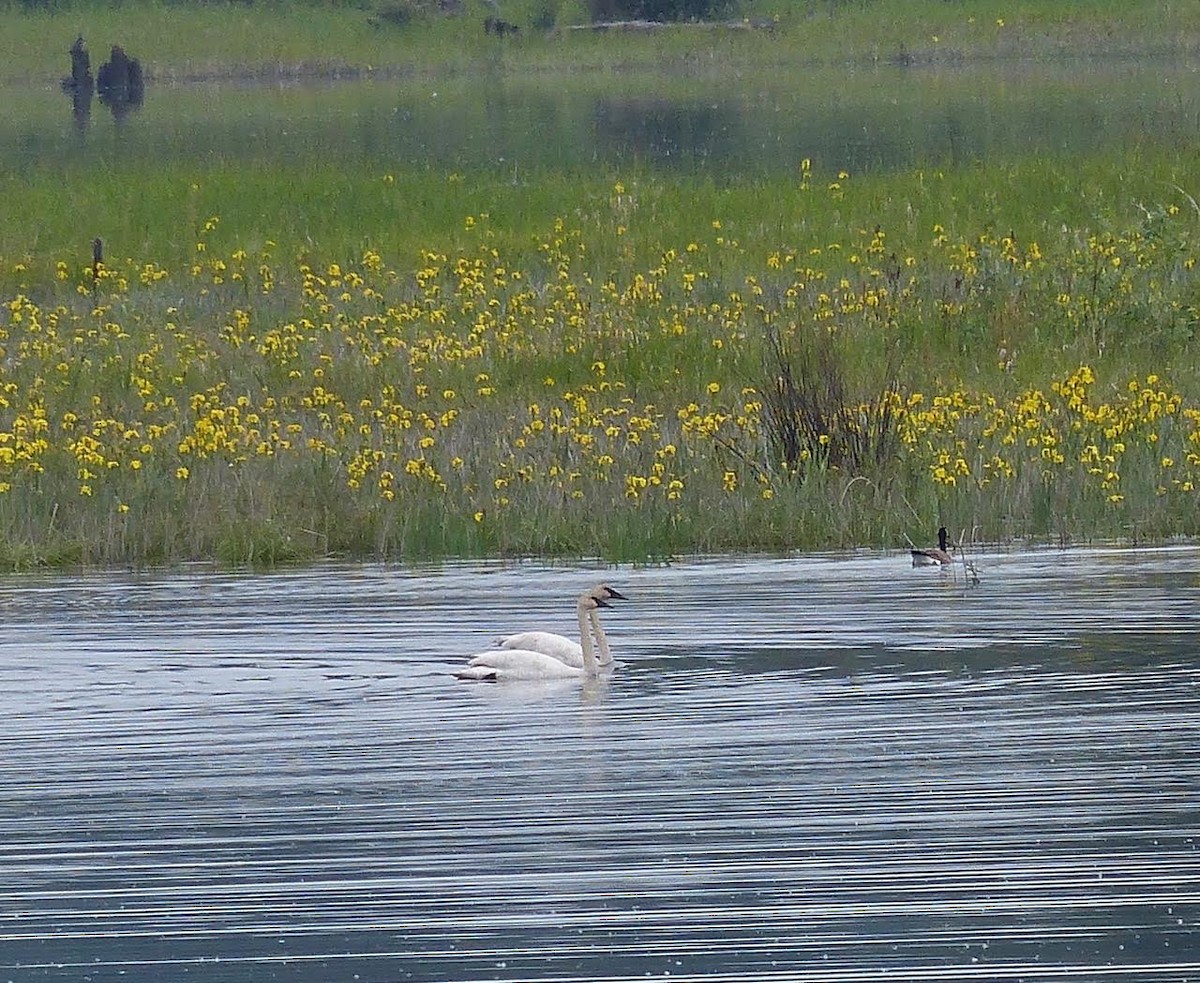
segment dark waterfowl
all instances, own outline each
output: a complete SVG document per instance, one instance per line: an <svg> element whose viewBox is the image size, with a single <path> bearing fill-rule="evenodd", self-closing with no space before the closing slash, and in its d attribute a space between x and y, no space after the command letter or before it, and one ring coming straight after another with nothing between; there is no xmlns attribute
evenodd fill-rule
<svg viewBox="0 0 1200 983"><path fill-rule="evenodd" d="M938 529L938 547L926 549L912 548L911 553L913 567L950 565L954 560L950 553L947 541L947 529L943 526Z"/></svg>

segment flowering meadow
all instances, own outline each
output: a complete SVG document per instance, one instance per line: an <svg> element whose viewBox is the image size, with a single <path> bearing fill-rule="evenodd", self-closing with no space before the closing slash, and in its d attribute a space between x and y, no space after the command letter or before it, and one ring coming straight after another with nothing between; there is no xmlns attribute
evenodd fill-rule
<svg viewBox="0 0 1200 983"><path fill-rule="evenodd" d="M904 544L944 525L975 539L1165 537L1200 533L1200 373L1190 353L1200 321L1200 210L1182 191L1140 211L1125 227L1047 224L1038 240L963 221L847 225L842 216L748 239L730 232L728 215L705 216L702 234L629 244L639 204L656 189L634 181L607 185L597 219L555 220L516 250L486 212L464 215L452 247L430 243L408 258L366 248L346 259L291 258L270 241L250 253L215 213L200 220L188 260L168 267L149 257L1 262L0 377L0 558L11 568L43 563L151 563L196 558L265 564L330 556L416 558L529 554L651 559L684 552ZM793 194L841 206L855 198L855 179L843 173L819 179L803 161Z"/></svg>

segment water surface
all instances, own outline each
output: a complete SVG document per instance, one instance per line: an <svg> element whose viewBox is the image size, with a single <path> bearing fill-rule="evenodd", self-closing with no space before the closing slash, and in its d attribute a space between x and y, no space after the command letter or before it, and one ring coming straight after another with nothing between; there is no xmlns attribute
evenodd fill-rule
<svg viewBox="0 0 1200 983"><path fill-rule="evenodd" d="M775 65L755 73L542 75L479 65L477 74L438 79L382 79L313 84L150 84L142 107L116 115L96 101L82 115L56 86L9 86L0 131L0 163L10 169L108 166L117 170L228 165L288 169L335 160L349 168L500 174L520 183L546 173L624 172L634 169L711 176L717 180L798 174L799 161L808 157L822 175L844 169L852 174L1018 160L1031 156L1087 157L1116 150L1191 147L1200 118L1200 67L1190 60L1066 60L1054 63L982 63L936 67Z"/></svg>
<svg viewBox="0 0 1200 983"><path fill-rule="evenodd" d="M981 585L910 568L905 554L682 562L669 568L608 570L530 565L404 570L354 566L263 575L213 573L15 578L0 585L0 980L644 980L1178 980L1199 978L1200 821L1200 549L977 555ZM447 671L500 632L537 625L571 631L573 594L604 576L630 597L605 619L622 668L595 684L498 685L459 683Z"/></svg>

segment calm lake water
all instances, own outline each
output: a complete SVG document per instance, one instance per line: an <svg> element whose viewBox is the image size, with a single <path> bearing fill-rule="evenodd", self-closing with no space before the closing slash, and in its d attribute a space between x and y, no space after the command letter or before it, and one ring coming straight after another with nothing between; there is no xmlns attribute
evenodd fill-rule
<svg viewBox="0 0 1200 983"><path fill-rule="evenodd" d="M71 98L54 85L10 87L5 93L5 112L0 119L0 164L11 170L73 166L125 168L144 160L162 165L217 163L283 167L334 157L348 167L373 166L382 173L410 170L497 172L519 182L543 173L613 171L644 167L668 172L710 174L716 179L796 173L800 159L811 158L822 175L845 167L851 174L1049 155L1083 156L1142 146L1191 147L1200 123L1200 66L1193 61L1068 59L1058 63L987 63L929 68L779 65L753 76L698 69L696 74L545 76L520 72L520 49L514 49L508 70L482 62L477 73L434 80L374 80L285 86L216 84L148 85L143 106L115 116L97 101L73 115Z"/></svg>
<svg viewBox="0 0 1200 983"><path fill-rule="evenodd" d="M265 575L214 573L7 578L0 585L0 980L615 981L658 979L765 981L1200 980L1200 548L979 554L979 586L909 566L907 554L698 561L651 569L469 565L425 571L345 566ZM534 625L571 631L574 594L604 577L629 596L604 618L622 668L595 684L516 685L457 682L447 671L502 632Z"/></svg>

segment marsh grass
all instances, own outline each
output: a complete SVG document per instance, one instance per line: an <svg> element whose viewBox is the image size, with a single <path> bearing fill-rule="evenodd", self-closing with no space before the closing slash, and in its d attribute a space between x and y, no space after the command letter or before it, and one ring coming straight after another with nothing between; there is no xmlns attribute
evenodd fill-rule
<svg viewBox="0 0 1200 983"><path fill-rule="evenodd" d="M225 256L237 249L289 263L307 256L347 263L371 247L406 265L428 246L452 249L468 241L466 217L488 215L491 241L523 264L536 251L539 234L561 217L579 231L621 225L624 232L588 243L589 273L626 272L648 268L668 249L704 241L710 276L700 287L718 295L725 275L744 266L744 254L836 242L880 226L918 251L928 252L935 223L959 238L982 228L1034 242L1055 226L1078 230L1080 237L1144 223L1152 235L1153 215L1171 205L1190 209L1186 194L1195 187L1196 151L1173 153L1113 152L1085 160L1049 157L993 167L935 168L897 175L853 176L853 195L802 192L799 176L768 176L726 184L705 176L683 176L667 181L648 173L544 175L516 184L506 175L411 172L379 173L374 165L310 162L295 166L211 163L166 171L136 162L128 169L10 172L0 177L9 219L0 231L0 282L20 290L45 281L59 259L76 265L89 257L92 236L102 235L114 260L129 264L148 258L168 269L179 269L195 258L197 234L209 217L219 216L219 225L204 236L208 248ZM970 344L962 319L946 321L932 342ZM975 308L991 304L990 321L1004 319L994 294L976 290ZM956 292L956 272L945 269L937 286L949 299ZM1063 270L1074 283L1092 279L1096 269ZM1092 291L1098 302L1110 287L1103 270ZM821 186L838 183L834 174L822 173ZM712 222L721 222L723 235L713 237Z"/></svg>
<svg viewBox="0 0 1200 983"><path fill-rule="evenodd" d="M0 176L7 221L0 227L0 564L165 563L190 557L253 565L305 562L319 557L602 556L619 561L661 559L683 552L895 545L944 524L996 541L1200 534L1200 366L1192 353L1200 324L1200 155L1181 133L1180 144L854 176L798 160L793 174L663 176L636 167L516 175L510 168L381 170L375 161L250 155L190 162L184 121L155 164L97 165L86 154ZM808 57L886 58L882 25L915 10L898 35L924 58L955 49L1000 52L1021 29L1025 38L1077 36L1084 29L1033 4L1006 7L1003 26L986 5L814 4L778 9L782 23L770 36L730 34L702 48L682 32L632 37L617 43L587 31L488 50L463 24L423 24L401 38L372 39L357 11L341 8L153 8L127 47L155 51L151 64L162 79L211 73L356 70L388 46L393 66L425 40L408 71L454 72L483 55L498 72L579 57L600 72L670 55L696 76L795 55L802 27ZM206 17L265 18L256 55L222 47ZM89 32L129 23L130 8L78 8ZM1152 6L1184 37L1194 15L1155 4L1120 15L1149 17ZM1086 29L1100 38L1116 6L1093 2ZM157 46L155 33L193 27L190 49ZM106 262L98 283L89 272L90 238L106 240ZM67 12L15 19L48 37ZM8 64L23 79L54 71L22 54ZM250 117L231 124L245 143L264 123Z"/></svg>
<svg viewBox="0 0 1200 983"><path fill-rule="evenodd" d="M1111 0L1077 0L1050 4L1033 0L1013 0L1000 7L986 0L948 4L934 0L878 0L870 3L775 0L743 0L740 13L748 21L773 25L769 30L719 30L685 24L657 31L605 32L569 29L587 22L581 3L564 3L557 12L554 31L528 29L544 21L545 0L506 0L504 18L526 26L519 37L499 39L483 35L483 9L467 5L461 17L430 13L397 25L380 15L388 3L163 4L138 0L118 3L48 0L8 4L1 9L0 81L56 81L65 71L67 47L78 33L90 40L94 62L115 42L141 59L152 82L227 79L417 75L442 77L479 69L482 59L500 70L545 73L608 72L617 80L632 69L653 67L704 74L772 64L871 63L903 59L909 64L951 64L974 59L996 60L1195 54L1200 36L1200 13L1193 4L1145 0L1117 4Z"/></svg>
<svg viewBox="0 0 1200 983"><path fill-rule="evenodd" d="M847 379L850 360L845 346L850 343L842 333L814 332L786 338L778 329L769 333L766 348L765 378L774 380L774 386L763 387L763 423L773 459L793 473L814 462L858 475L894 466L899 450L894 394L900 391L897 366L886 358L877 368L877 377L869 391L853 394Z"/></svg>
<svg viewBox="0 0 1200 983"><path fill-rule="evenodd" d="M161 562L198 556L258 566L336 556L602 555L617 560L664 558L674 553L899 543L907 530L955 524L990 539L1149 537L1196 533L1200 448L1197 365L1188 353L1200 318L1196 264L1200 216L1144 158L1135 177L1128 167L1004 173L1000 185L1034 194L1019 231L996 232L972 196L997 184L983 172L772 184L770 217L756 188L681 187L644 175L610 186L573 187L571 217L544 220L512 202L457 220L455 232L395 246L399 260L365 244L331 260L314 244L247 251L222 216L205 219L178 268L115 255L96 284L77 262L16 269L5 320L4 428L0 433L0 517L10 566L60 562ZM1074 201L1034 220L1043 194ZM491 195L454 183L456 201Z"/></svg>

